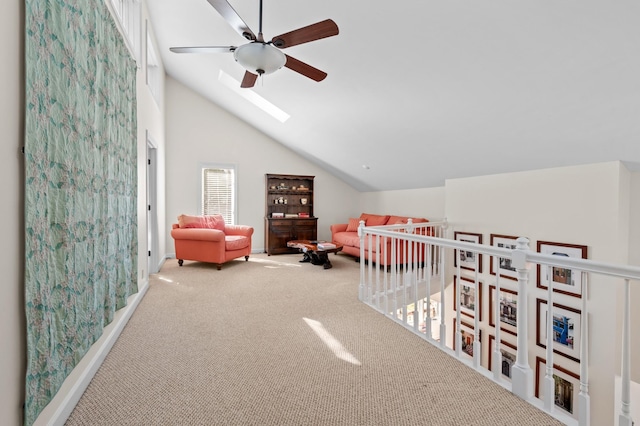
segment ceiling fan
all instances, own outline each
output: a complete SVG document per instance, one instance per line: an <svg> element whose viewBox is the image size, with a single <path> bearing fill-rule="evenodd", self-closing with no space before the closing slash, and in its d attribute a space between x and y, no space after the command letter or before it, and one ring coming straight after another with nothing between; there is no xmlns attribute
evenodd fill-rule
<svg viewBox="0 0 640 426"><path fill-rule="evenodd" d="M318 69L281 52L282 49L336 35L340 32L334 20L329 19L273 37L271 41L265 42L262 31L262 0L260 0L259 21L259 31L257 37L226 0L207 0L220 15L239 33L251 42L240 46L215 46L171 47L170 51L177 53L217 53L232 52L236 61L246 69L241 87L246 88L253 87L258 77L267 74L274 72L284 66L315 81L322 81L328 74Z"/></svg>

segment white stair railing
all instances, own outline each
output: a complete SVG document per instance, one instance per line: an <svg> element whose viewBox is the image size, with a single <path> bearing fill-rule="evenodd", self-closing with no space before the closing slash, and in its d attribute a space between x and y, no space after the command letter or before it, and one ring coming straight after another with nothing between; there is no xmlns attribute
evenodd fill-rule
<svg viewBox="0 0 640 426"><path fill-rule="evenodd" d="M359 291L359 299L438 347L566 424L588 426L591 421L589 387L589 370L588 349L591 330L589 326L589 274L614 277L623 281L621 372L620 412L616 415L619 426L632 426L630 385L631 375L630 287L640 285L640 267L607 264L586 259L550 255L530 251L527 238L518 238L514 250L443 238L448 225L444 222L415 224L410 221L405 225L366 227L362 221L358 230L361 241L361 267ZM577 413L572 417L558 410L555 404L555 381L553 311L555 297L552 279L547 287L546 297L547 315L550 319L544 323L546 340L544 377L540 381L542 401L534 395L534 379L530 359L530 342L527 325L531 321L536 321L535 314L529 312L528 294L531 265L541 265L550 277L553 268L564 268L580 275L583 286L581 309L579 355L579 393L577 397ZM460 262L456 268L448 268L445 260L461 250L475 253L474 285L478 288L478 254L488 255L493 258L510 260L517 276L517 337L516 360L511 369L511 384L501 377L502 363L499 295L501 291L500 272L495 275L495 289L492 315L496 320L495 345L491 354L492 373L480 365L480 351L479 303L475 303L473 329L473 357L469 358L462 350L468 343L462 336ZM454 322L453 349L447 346L447 318L446 287L457 278L459 284L454 295L456 301ZM439 312L433 315L430 298L439 296ZM439 320L439 329L435 330L432 324ZM419 325L424 311L424 327Z"/></svg>

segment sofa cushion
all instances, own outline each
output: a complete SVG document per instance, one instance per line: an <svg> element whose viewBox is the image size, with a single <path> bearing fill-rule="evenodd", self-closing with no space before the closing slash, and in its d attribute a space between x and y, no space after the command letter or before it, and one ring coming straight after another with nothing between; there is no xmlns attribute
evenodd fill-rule
<svg viewBox="0 0 640 426"><path fill-rule="evenodd" d="M216 229L224 231L225 225L224 218L220 215L188 215L182 214L178 216L178 224L180 228L201 228Z"/></svg>
<svg viewBox="0 0 640 426"><path fill-rule="evenodd" d="M342 244L346 246L359 247L360 243L360 239L357 234L357 232L339 232L333 235L333 241Z"/></svg>
<svg viewBox="0 0 640 426"><path fill-rule="evenodd" d="M360 219L365 220L367 226L378 226L385 225L389 219L389 215L381 215L362 213L360 217Z"/></svg>
<svg viewBox="0 0 640 426"><path fill-rule="evenodd" d="M357 232L359 226L360 218L349 218L349 221L346 230L346 232ZM365 225L367 224L365 219Z"/></svg>
<svg viewBox="0 0 640 426"><path fill-rule="evenodd" d="M228 251L239 250L244 248L248 246L250 241L249 237L237 235L225 235L225 250Z"/></svg>

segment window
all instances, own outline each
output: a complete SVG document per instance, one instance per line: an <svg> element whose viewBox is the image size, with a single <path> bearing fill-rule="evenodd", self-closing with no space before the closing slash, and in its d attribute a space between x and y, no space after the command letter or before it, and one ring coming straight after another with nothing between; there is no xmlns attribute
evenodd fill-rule
<svg viewBox="0 0 640 426"><path fill-rule="evenodd" d="M235 185L235 167L231 166L218 167L214 166L209 167L205 166L202 169L202 214L208 215L213 214L222 214L226 224L236 224L235 215L236 194Z"/></svg>
<svg viewBox="0 0 640 426"><path fill-rule="evenodd" d="M156 49L152 39L148 21L147 20L146 39L146 82L155 101L160 109L162 106L162 83L163 85L162 75L164 71L160 67L160 63Z"/></svg>

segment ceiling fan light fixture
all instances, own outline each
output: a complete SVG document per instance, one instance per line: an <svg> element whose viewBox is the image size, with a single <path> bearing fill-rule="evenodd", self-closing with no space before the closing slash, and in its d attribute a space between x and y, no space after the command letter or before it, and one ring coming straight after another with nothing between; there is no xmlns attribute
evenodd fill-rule
<svg viewBox="0 0 640 426"><path fill-rule="evenodd" d="M278 49L268 44L260 42L254 42L237 47L234 51L234 57L237 62L247 70L257 75L268 74L272 73L284 66L286 62L286 56Z"/></svg>

